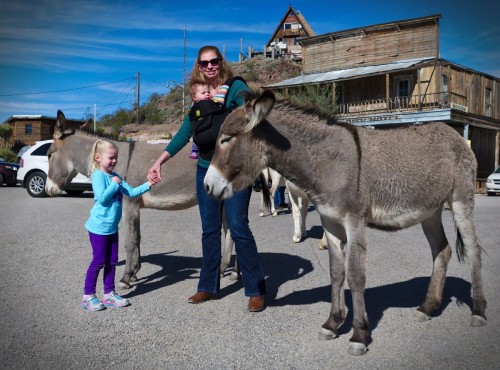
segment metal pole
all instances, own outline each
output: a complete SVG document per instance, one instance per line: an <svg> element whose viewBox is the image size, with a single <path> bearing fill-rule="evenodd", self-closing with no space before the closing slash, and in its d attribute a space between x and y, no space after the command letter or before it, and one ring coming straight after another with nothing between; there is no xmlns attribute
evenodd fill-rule
<svg viewBox="0 0 500 370"><path fill-rule="evenodd" d="M140 123L139 119L140 115L140 72L137 72L137 121L138 125Z"/></svg>
<svg viewBox="0 0 500 370"><path fill-rule="evenodd" d="M185 107L185 94L186 74L186 27L184 27L184 41L183 60L183 75L182 94L182 113L181 120L186 110Z"/></svg>
<svg viewBox="0 0 500 370"><path fill-rule="evenodd" d="M96 104L94 104L94 113L93 118L94 134L96 131Z"/></svg>

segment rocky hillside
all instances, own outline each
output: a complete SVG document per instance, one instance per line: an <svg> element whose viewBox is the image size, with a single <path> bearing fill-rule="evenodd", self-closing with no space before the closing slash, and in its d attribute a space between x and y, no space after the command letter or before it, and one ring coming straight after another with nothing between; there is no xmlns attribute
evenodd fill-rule
<svg viewBox="0 0 500 370"><path fill-rule="evenodd" d="M274 83L300 75L301 71L301 65L288 60L278 60L266 59L262 57L255 57L257 58L248 59L240 63L231 63L234 74L243 77L251 87L259 87ZM130 124L122 127L122 135L132 139L142 141L168 138L178 130L181 120L177 118L161 124ZM180 96L182 96L182 90L177 89L166 95L161 98L159 104L166 117L179 117L179 106Z"/></svg>

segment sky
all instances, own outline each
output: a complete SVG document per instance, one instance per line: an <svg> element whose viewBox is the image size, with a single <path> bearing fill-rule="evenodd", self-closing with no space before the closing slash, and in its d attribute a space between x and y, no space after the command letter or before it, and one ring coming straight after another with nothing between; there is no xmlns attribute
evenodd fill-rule
<svg viewBox="0 0 500 370"><path fill-rule="evenodd" d="M132 109L136 95L137 75L140 74L139 94L142 105L152 93L166 94L171 87L182 84L184 76L191 70L199 48L205 45L216 45L223 51L227 60L237 62L240 50L246 55L250 46L260 51L273 34L290 5L302 14L316 35L383 23L440 14L440 57L453 62L500 78L500 0L424 0L414 1L362 0L341 2L336 0L294 1L269 0L235 1L178 1L49 0L4 1L0 2L0 124L13 115L39 115L55 117L58 109L63 110L67 118L82 119L96 112L97 118L121 108Z"/></svg>

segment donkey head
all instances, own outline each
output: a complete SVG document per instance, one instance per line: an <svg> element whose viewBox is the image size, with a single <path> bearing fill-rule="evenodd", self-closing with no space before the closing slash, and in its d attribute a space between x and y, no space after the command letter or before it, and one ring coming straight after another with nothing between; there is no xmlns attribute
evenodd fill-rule
<svg viewBox="0 0 500 370"><path fill-rule="evenodd" d="M49 166L45 190L48 195L53 196L59 195L78 173L73 162L71 154L65 143L75 132L74 130L66 128L66 120L62 111L58 110L57 114L57 118L53 144L51 145L47 154L49 159ZM81 126L84 127L87 123Z"/></svg>
<svg viewBox="0 0 500 370"><path fill-rule="evenodd" d="M229 114L222 125L216 144L215 152L205 178L204 183L207 193L218 199L226 199L232 197L233 192L241 190L250 185L263 169L268 166L266 155L263 150L265 141L269 133L269 124L265 119L271 110L275 102L275 95L269 91L265 91L259 94L255 93L246 95L246 103Z"/></svg>

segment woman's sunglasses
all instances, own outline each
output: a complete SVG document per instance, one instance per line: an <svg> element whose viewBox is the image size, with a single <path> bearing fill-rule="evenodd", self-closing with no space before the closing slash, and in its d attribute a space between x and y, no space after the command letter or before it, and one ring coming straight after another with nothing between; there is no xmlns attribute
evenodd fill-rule
<svg viewBox="0 0 500 370"><path fill-rule="evenodd" d="M213 59L206 61L208 60L200 60L199 63L198 63L201 68L207 68L209 65L210 64L214 67L215 67L219 66L220 62L220 59L218 58L213 58Z"/></svg>

